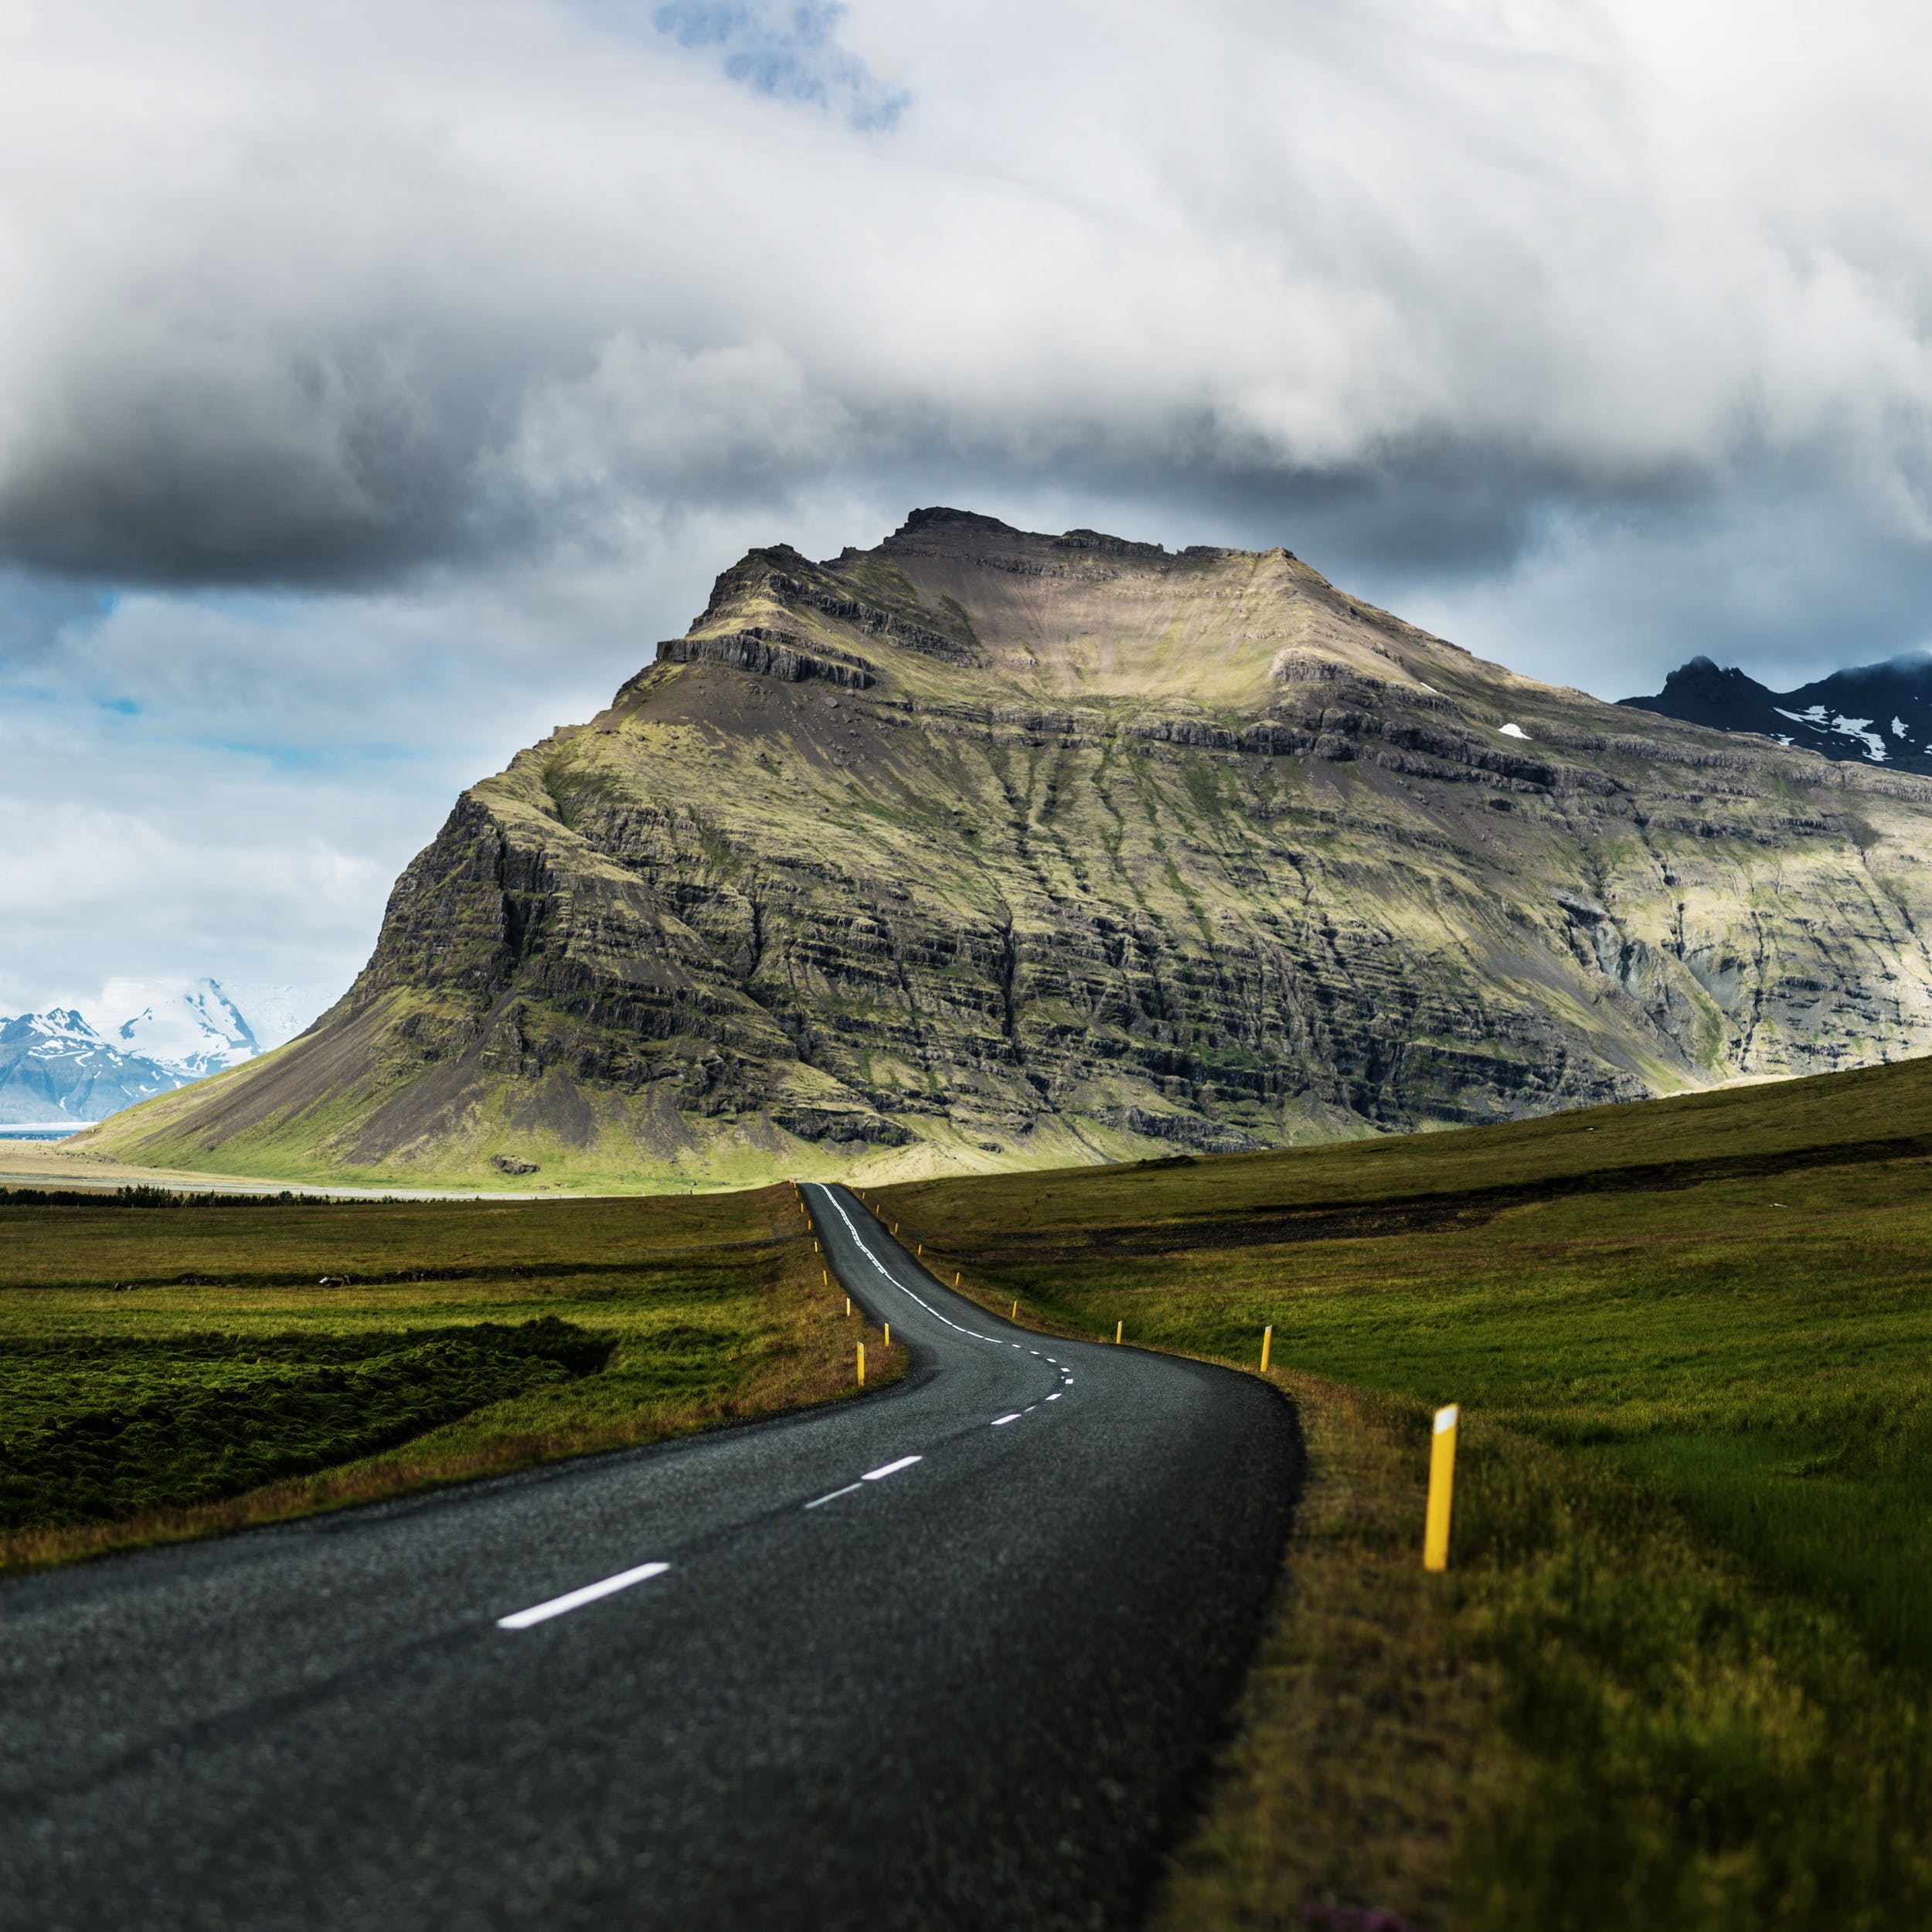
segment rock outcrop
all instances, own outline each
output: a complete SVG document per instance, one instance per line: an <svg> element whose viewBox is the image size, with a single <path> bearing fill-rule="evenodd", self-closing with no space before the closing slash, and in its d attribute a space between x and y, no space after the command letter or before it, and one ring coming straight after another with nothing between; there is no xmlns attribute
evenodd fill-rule
<svg viewBox="0 0 1932 1932"><path fill-rule="evenodd" d="M94 1138L130 1158L262 1173L487 1179L495 1155L536 1155L548 1182L750 1179L774 1172L880 1175L1235 1148L1453 1123L1917 1054L1932 1048L1931 783L1611 706L1512 675L1347 596L1285 550L1163 549L1082 531L1040 536L960 512L928 510L878 547L815 564L783 546L754 552L721 578L706 612L587 726L558 732L469 791L396 886L373 957L349 995L302 1038L262 1060L121 1116Z"/></svg>

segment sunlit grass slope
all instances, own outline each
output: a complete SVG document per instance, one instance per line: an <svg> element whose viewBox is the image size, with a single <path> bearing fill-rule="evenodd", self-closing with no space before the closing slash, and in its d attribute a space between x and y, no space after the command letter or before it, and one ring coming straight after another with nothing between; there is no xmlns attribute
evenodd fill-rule
<svg viewBox="0 0 1932 1932"><path fill-rule="evenodd" d="M1302 1549L1309 1576L1349 1548L1356 1596L1346 1641L1313 1598L1291 1605L1205 1839L1191 1852L1171 1924L1272 1923L1312 1900L1399 1906L1420 1923L1510 1926L1878 1926L1928 1922L1932 1875L1923 1849L1932 1779L1932 1064L1918 1063L1452 1134L1288 1153L896 1188L882 1204L983 1293L1073 1329L1254 1362L1267 1323L1278 1369L1303 1391L1320 1469L1354 1468L1331 1533ZM1419 1597L1414 1560L1429 1407L1452 1400L1468 1415L1454 1571ZM1306 1787L1308 1709L1352 1709L1357 1753L1318 1791ZM1450 1787L1402 1760L1404 1749L1470 1767ZM1326 1848L1307 1845L1325 1801L1335 1804ZM1336 1723L1328 1747L1346 1760L1350 1723ZM1410 1714L1392 1726L1380 1694Z"/></svg>
<svg viewBox="0 0 1932 1932"><path fill-rule="evenodd" d="M138 1191L134 1199L0 1192L0 1568L266 1520L600 1448L623 1447L847 1392L858 1324L821 1276L803 1212L789 1187L692 1200L414 1203L220 1199ZM900 1366L871 1335L875 1381Z"/></svg>

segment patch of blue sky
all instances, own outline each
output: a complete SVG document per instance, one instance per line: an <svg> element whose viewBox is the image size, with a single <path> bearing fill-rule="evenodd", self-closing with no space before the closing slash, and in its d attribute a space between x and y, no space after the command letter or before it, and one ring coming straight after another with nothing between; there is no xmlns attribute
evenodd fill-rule
<svg viewBox="0 0 1932 1932"><path fill-rule="evenodd" d="M112 614L120 595L114 587L95 583L80 583L0 566L0 664L46 655L65 632L98 624Z"/></svg>
<svg viewBox="0 0 1932 1932"><path fill-rule="evenodd" d="M862 58L839 43L836 32L846 9L832 0L662 0L649 11L655 29L686 49L713 52L727 77L760 94L837 113L859 130L886 130L894 125L911 98L907 92L881 80Z"/></svg>
<svg viewBox="0 0 1932 1932"><path fill-rule="evenodd" d="M0 676L0 707L13 709L32 705L64 708L71 704L70 694L52 685L23 677Z"/></svg>
<svg viewBox="0 0 1932 1932"><path fill-rule="evenodd" d="M348 744L310 744L233 738L213 737L195 740L197 748L261 764L279 774L349 774L363 770L379 770L410 766L438 767L449 748L439 746L433 753L421 747L397 742L374 742ZM441 778L440 769L435 769L435 777Z"/></svg>

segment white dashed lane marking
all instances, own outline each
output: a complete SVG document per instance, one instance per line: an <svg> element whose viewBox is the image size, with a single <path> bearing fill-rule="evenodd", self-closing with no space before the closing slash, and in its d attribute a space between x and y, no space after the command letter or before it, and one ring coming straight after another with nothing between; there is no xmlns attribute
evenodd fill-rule
<svg viewBox="0 0 1932 1932"><path fill-rule="evenodd" d="M671 1566L663 1561L642 1564L496 1620L498 1628L508 1631L522 1631L597 1601L668 1572ZM996 1345L998 1338L984 1335L953 1321L894 1277L870 1251L837 1199L825 1189L825 1196L847 1227L859 1251L889 1284L957 1332ZM911 1468L923 1459L920 1454L909 1454L866 1473L856 1481L803 1505L811 1510L859 1491L865 1483L878 1481ZM1001 1427L1036 1412L1041 1404L1036 1403L995 1419L991 1426ZM1060 1373L1063 1385L1070 1386L1073 1378L1063 1368ZM1062 1390L1046 1396L1046 1401L1058 1400ZM1026 1345L1013 1342L1009 1346L1021 1351ZM1039 1350L1026 1351L1041 1359Z"/></svg>
<svg viewBox="0 0 1932 1932"><path fill-rule="evenodd" d="M561 1615L666 1572L671 1566L663 1561L644 1564L497 1620L497 1628L507 1630L522 1630Z"/></svg>
<svg viewBox="0 0 1932 1932"><path fill-rule="evenodd" d="M960 1335L998 1345L999 1338L986 1336L952 1320L912 1289L897 1280L868 1248L855 1224L835 1194L822 1183L811 1183L819 1187L822 1198L841 1218L858 1250L886 1284ZM1026 1345L1015 1341L1007 1345L1016 1350L1026 1351Z"/></svg>
<svg viewBox="0 0 1932 1932"><path fill-rule="evenodd" d="M856 1481L804 1504L802 1507L808 1511L859 1491L866 1482L876 1482L902 1471L923 1460L920 1454L913 1454L904 1456L865 1474Z"/></svg>
<svg viewBox="0 0 1932 1932"><path fill-rule="evenodd" d="M845 1495L855 1492L862 1486L861 1481L855 1482L806 1503L802 1506L807 1510L815 1509Z"/></svg>
<svg viewBox="0 0 1932 1932"><path fill-rule="evenodd" d="M960 1335L998 1346L1002 1338L984 1335L954 1321L892 1274L866 1245L852 1220L835 1196L821 1182L821 1196L843 1222L857 1250L887 1284ZM887 1464L854 1482L805 1504L804 1509L815 1509L857 1491L862 1482L878 1480L921 1460L912 1454ZM1040 1352L1017 1341L1005 1345L1058 1367L1063 1387L1045 1398L1046 1401L1057 1400L1071 1384L1073 1377L1053 1358L1043 1358ZM1041 1404L1036 1402L1024 1410L1012 1412L994 1419L989 1426L1001 1427L1036 1412Z"/></svg>

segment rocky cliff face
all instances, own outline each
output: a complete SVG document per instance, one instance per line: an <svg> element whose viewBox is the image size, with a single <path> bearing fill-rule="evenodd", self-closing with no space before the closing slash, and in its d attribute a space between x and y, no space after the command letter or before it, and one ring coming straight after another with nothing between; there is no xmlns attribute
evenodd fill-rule
<svg viewBox="0 0 1932 1932"><path fill-rule="evenodd" d="M1932 784L1624 709L1516 676L1354 600L1285 551L1165 550L1080 530L1049 537L934 509L876 549L815 563L784 546L754 552L720 577L708 609L587 725L556 733L470 791L396 887L374 957L342 1003L290 1047L111 1123L96 1142L138 1158L271 1172L487 1179L493 1157L537 1162L544 1180L737 1179L773 1172L886 1174L1233 1148L1492 1118L1755 1076L1825 1071L1932 1048L1932 879L1919 858L1932 832Z"/></svg>

